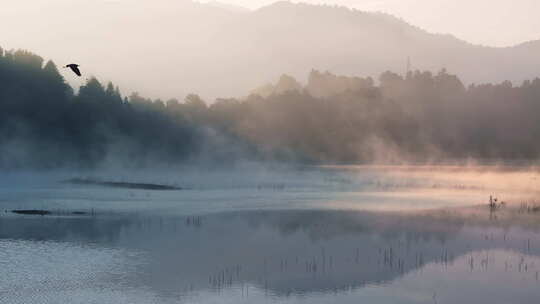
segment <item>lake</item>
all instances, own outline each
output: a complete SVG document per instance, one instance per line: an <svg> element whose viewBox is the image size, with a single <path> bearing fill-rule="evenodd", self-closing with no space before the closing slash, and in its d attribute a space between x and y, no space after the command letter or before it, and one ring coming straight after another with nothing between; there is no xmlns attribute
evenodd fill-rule
<svg viewBox="0 0 540 304"><path fill-rule="evenodd" d="M228 170L185 168L175 170L118 172L108 171L8 172L0 175L0 303L506 303L537 303L540 299L540 213L535 207L540 205L540 172L537 168L482 166L451 166L391 167L387 166L271 167L251 164ZM165 185L182 189L165 191L103 186L124 185L129 182ZM14 214L11 210L48 210L48 215ZM74 178L108 181L92 184L66 182ZM487 207L490 197L497 198L497 208Z"/></svg>

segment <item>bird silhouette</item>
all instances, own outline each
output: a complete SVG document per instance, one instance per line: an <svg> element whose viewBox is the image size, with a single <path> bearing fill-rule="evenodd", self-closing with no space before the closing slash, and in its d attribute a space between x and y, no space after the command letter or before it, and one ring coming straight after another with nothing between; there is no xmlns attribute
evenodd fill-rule
<svg viewBox="0 0 540 304"><path fill-rule="evenodd" d="M78 67L80 66L77 64L72 64L74 63L70 64L69 64L64 67L65 68L70 68L77 76L81 76L81 73Z"/></svg>

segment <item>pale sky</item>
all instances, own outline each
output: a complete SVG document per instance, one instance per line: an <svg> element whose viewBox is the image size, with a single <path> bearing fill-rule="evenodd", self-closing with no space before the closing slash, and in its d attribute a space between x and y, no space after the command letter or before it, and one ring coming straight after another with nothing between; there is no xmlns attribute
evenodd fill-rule
<svg viewBox="0 0 540 304"><path fill-rule="evenodd" d="M352 7L363 10L380 11L395 15L414 25L418 26L431 32L452 34L461 39L477 44L492 46L509 46L532 40L540 40L540 0L303 0L294 2L303 2L317 4L328 4ZM252 9L272 3L276 0L220 0L220 2L232 4Z"/></svg>
<svg viewBox="0 0 540 304"><path fill-rule="evenodd" d="M540 0L301 0L292 2L302 2L314 4L324 4L345 6L370 11L382 11L399 17L412 24L420 27L431 32L451 34L459 38L475 44L481 44L489 46L510 46L532 40L540 40ZM76 8L77 2L84 2L91 3L95 0L0 0L0 7L5 11L13 10L13 18L18 13L25 10L37 10L41 7L48 6L55 2L66 2ZM217 0L220 2L255 9L275 2L278 0ZM158 3L167 1L171 2L183 0L100 0L114 2L130 2L147 3L150 8ZM214 0L199 0L199 2L206 2Z"/></svg>

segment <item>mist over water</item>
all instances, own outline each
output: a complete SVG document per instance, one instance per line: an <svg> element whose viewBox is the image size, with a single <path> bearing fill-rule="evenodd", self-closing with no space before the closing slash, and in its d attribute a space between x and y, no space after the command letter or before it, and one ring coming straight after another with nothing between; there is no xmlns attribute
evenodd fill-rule
<svg viewBox="0 0 540 304"><path fill-rule="evenodd" d="M522 202L533 204L538 195L538 169L525 167L453 166L409 166L273 167L251 164L228 170L189 168L174 170L120 172L104 171L27 173L15 172L2 175L1 190L0 240L2 275L0 289L5 303L43 302L110 303L312 303L371 301L377 303L452 303L458 299L483 303L504 303L517 299L522 303L534 303L539 296L540 239L536 213L522 212ZM184 190L160 191L65 183L75 176L89 179L174 185ZM49 216L13 215L9 209L43 209L53 211ZM509 203L506 207L491 212L487 205L490 194Z"/></svg>
<svg viewBox="0 0 540 304"><path fill-rule="evenodd" d="M507 201L517 203L536 196L540 191L537 167L456 166L298 166L246 163L240 166L213 169L185 166L178 169L145 170L72 170L49 172L15 171L3 174L1 184L3 209L35 209L70 210L78 208L87 211L91 209L104 211L131 212L137 211L188 214L228 211L232 208L251 209L310 209L314 208L384 210L414 210L448 208L485 204L491 195ZM145 183L177 187L182 190L158 191L133 188L111 188L98 185L75 184L67 182L74 177L99 181Z"/></svg>

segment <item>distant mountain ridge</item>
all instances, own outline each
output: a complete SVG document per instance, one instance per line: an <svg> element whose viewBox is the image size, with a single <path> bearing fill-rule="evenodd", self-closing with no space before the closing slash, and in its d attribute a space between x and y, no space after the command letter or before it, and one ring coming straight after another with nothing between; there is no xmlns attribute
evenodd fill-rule
<svg viewBox="0 0 540 304"><path fill-rule="evenodd" d="M73 4L59 4L28 12L19 21L3 21L2 45L25 48L37 52L62 64L64 59L81 63L84 72L115 81L126 91L138 91L144 95L163 98L178 97L194 91L209 99L216 97L239 96L286 73L302 81L312 69L343 75L355 75L377 79L382 72L389 70L405 73L409 56L412 69L437 71L443 68L458 75L467 83L501 82L507 79L517 83L540 75L540 40L528 42L511 47L499 48L474 45L449 35L433 34L388 14L363 12L342 7L295 4L283 1L252 11L240 11L214 3L204 4L183 0L158 0L151 9L136 2L83 2L77 6L78 16L60 13L72 8ZM24 22L27 17L49 26L42 28L31 27ZM77 84L78 79L72 78L71 82ZM7 30L15 28L20 31Z"/></svg>
<svg viewBox="0 0 540 304"><path fill-rule="evenodd" d="M211 1L203 3L206 5L227 10L234 12L241 12L245 13L250 12L250 10L241 6L234 5L217 1Z"/></svg>

